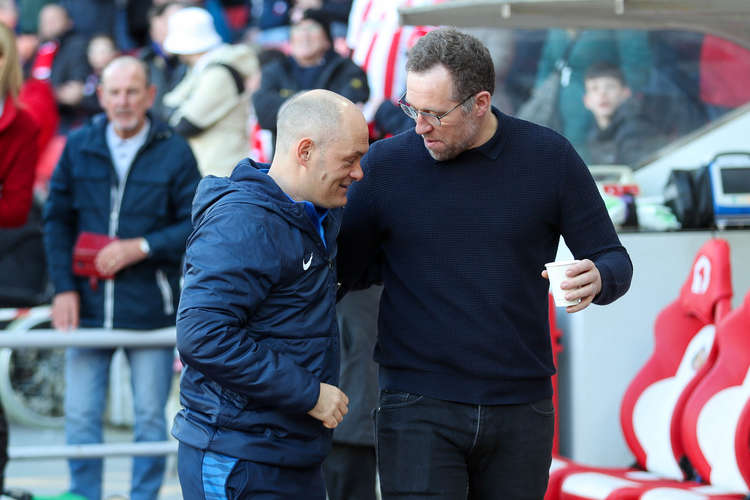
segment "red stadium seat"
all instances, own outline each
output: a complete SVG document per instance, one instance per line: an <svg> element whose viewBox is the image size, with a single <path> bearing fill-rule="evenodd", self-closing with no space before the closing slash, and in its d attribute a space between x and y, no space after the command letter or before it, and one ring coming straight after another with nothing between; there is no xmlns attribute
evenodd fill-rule
<svg viewBox="0 0 750 500"><path fill-rule="evenodd" d="M716 357L714 346L714 323L729 312L732 294L729 246L724 239L711 239L703 245L696 255L692 268L678 298L661 311L654 324L654 352L634 378L624 394L621 409L621 424L626 441L636 458L639 468L597 468L569 462L550 471L550 480L546 500L584 500L609 498L613 492L640 488L644 482L652 483L684 478L679 462L685 454L680 436L683 413L687 399L701 378L706 375Z"/></svg>

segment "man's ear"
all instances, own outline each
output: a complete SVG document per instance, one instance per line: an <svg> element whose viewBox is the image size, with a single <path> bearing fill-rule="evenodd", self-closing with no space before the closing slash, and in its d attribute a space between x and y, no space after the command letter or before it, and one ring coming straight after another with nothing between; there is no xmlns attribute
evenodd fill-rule
<svg viewBox="0 0 750 500"><path fill-rule="evenodd" d="M477 93L475 97L475 102L477 110L478 115L482 116L486 113L491 109L491 94L487 91L482 91Z"/></svg>
<svg viewBox="0 0 750 500"><path fill-rule="evenodd" d="M297 163L302 166L306 167L309 160L311 156L312 150L314 147L314 143L312 139L307 137L298 141L296 146L295 155Z"/></svg>

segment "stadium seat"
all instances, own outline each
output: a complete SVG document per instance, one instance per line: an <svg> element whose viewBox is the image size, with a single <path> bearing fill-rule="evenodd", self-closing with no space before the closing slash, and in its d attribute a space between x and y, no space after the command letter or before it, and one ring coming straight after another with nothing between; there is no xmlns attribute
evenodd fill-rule
<svg viewBox="0 0 750 500"><path fill-rule="evenodd" d="M714 324L730 311L732 292L728 242L721 239L711 239L704 244L698 252L678 298L659 313L654 324L654 349L652 355L632 380L623 397L621 408L621 424L626 442L636 458L638 468L602 468L582 465L557 456L553 462L546 500L577 500L606 499L614 491L640 487L645 482L650 483L685 478L679 463L685 454L680 436L683 411L688 397L700 379L705 375L716 358L717 352L714 346Z"/></svg>
<svg viewBox="0 0 750 500"><path fill-rule="evenodd" d="M693 390L685 405L681 428L683 444L688 458L697 475L704 481L665 482L622 493L614 492L611 498L629 498L645 500L739 500L747 498L750 493L750 399L750 292L748 292L741 307L733 311L718 323L716 329L716 340L718 355L715 362Z"/></svg>

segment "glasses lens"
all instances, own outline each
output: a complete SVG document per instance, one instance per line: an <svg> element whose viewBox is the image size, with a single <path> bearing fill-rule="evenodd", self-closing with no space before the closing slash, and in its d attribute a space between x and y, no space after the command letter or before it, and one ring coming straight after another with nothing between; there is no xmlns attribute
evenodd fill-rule
<svg viewBox="0 0 750 500"><path fill-rule="evenodd" d="M416 109L402 101L402 102L399 103L401 108L406 115L415 120L417 119L417 113Z"/></svg>
<svg viewBox="0 0 750 500"><path fill-rule="evenodd" d="M439 118L433 114L424 112L426 113L422 113L422 115L426 122L432 127L440 127L441 125Z"/></svg>
<svg viewBox="0 0 750 500"><path fill-rule="evenodd" d="M433 114L426 112L421 112L417 111L414 107L404 101L400 101L399 104L404 113L411 118L417 122L419 115L432 127L439 127L441 124L439 119Z"/></svg>

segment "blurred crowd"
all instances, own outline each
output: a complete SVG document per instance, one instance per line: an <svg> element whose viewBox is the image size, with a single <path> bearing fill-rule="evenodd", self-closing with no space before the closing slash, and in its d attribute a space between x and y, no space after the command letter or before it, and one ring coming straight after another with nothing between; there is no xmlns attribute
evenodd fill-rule
<svg viewBox="0 0 750 500"><path fill-rule="evenodd" d="M247 156L264 163L272 160L278 110L288 98L303 90L322 88L335 91L361 106L368 123L372 142L414 126L399 104L405 93L405 56L410 47L433 26L399 26L397 7L437 3L441 0L0 0L0 307L27 307L48 302L55 293L47 277L43 243L41 207L49 195L50 181L71 133L89 125L104 111L101 89L103 71L117 56L131 55L144 63L156 91L148 123L164 123L188 142L200 175L228 176L238 161ZM489 46L497 79L493 104L503 112L549 125L568 138L588 164L626 164L635 168L661 147L750 101L750 51L715 36L686 31L530 30L475 28L466 30ZM348 444L371 446L372 436Z"/></svg>
<svg viewBox="0 0 750 500"><path fill-rule="evenodd" d="M179 133L189 138L203 173L226 175L240 157L247 155L266 162L272 155L276 112L285 99L301 90L323 87L363 104L373 140L411 126L396 104L405 87L403 62L407 49L431 27L398 25L397 6L433 3L437 0L378 2L369 0L125 0L117 2L97 0L0 0L0 21L14 31L24 80L19 97L40 127L35 185L42 195L68 133L102 111L96 93L102 69L119 54L133 54L147 63L158 94L151 113L176 127ZM468 29L490 46L498 80L494 104L511 115L520 112L547 80L556 80L553 107L543 112L533 105L523 117L544 122L563 133L589 163L636 163L654 149L750 100L750 88L744 84L750 75L750 51L713 36L681 31L535 30ZM219 74L214 63L224 64L236 89L236 99L197 82L197 76L208 68ZM586 86L586 71L603 63L612 67L611 76L623 86L623 93L603 93L600 85ZM172 15L186 7L201 7L209 19L185 13L182 21L173 23L172 46L165 46ZM611 115L613 120L596 118L597 113ZM213 75L218 84L228 83Z"/></svg>

